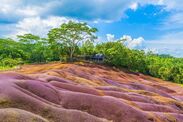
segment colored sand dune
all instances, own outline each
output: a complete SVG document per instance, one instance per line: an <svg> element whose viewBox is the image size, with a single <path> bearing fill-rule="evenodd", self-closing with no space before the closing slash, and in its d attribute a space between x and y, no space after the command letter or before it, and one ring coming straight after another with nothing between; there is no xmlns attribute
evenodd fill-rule
<svg viewBox="0 0 183 122"><path fill-rule="evenodd" d="M85 64L81 63L73 64L68 64L52 63L54 64L32 65L27 65L14 72L4 72L0 74L0 122L183 122L183 87L173 83L167 82L147 76L119 70L107 67L91 64Z"/></svg>

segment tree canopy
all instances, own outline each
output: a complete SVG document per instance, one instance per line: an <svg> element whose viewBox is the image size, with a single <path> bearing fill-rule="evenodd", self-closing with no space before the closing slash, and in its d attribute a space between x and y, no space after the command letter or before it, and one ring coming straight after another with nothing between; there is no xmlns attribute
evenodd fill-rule
<svg viewBox="0 0 183 122"><path fill-rule="evenodd" d="M76 47L81 43L88 40L92 40L96 39L95 32L97 32L97 30L96 28L92 28L87 25L87 23L77 23L72 21L68 21L70 22L63 24L58 28L53 28L48 34L49 39L50 43L54 43L53 42L64 44L63 45L68 52L69 54L70 60L72 60L74 52L76 51Z"/></svg>

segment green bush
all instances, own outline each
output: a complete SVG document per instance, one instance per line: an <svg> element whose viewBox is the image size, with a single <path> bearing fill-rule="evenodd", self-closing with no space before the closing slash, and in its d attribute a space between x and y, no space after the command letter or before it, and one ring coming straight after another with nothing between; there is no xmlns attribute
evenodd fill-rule
<svg viewBox="0 0 183 122"><path fill-rule="evenodd" d="M0 64L5 67L13 67L18 65L22 63L21 59L13 59L9 58L5 58L1 60Z"/></svg>

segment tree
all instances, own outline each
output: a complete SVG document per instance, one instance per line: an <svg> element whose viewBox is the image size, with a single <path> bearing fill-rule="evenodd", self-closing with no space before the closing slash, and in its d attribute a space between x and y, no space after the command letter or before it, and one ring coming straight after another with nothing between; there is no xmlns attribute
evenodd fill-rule
<svg viewBox="0 0 183 122"><path fill-rule="evenodd" d="M20 58L24 59L25 57L25 55L23 51L20 47L19 43L11 39L0 39L0 60L4 58L11 58L13 59Z"/></svg>
<svg viewBox="0 0 183 122"><path fill-rule="evenodd" d="M38 36L31 34L26 34L22 35L18 35L17 38L18 38L20 43L23 46L21 46L24 52L26 52L28 59L27 58L28 62L44 62L46 61L48 56L47 56L49 52L48 51L48 44L47 39L41 38Z"/></svg>
<svg viewBox="0 0 183 122"><path fill-rule="evenodd" d="M67 51L69 55L70 61L74 60L73 59L73 55L75 51L77 46L83 42L85 42L87 40L92 40L96 38L95 34L93 33L97 32L97 30L96 28L92 28L87 25L87 23L79 23L71 21L67 22L69 23L62 24L59 28L55 28L50 31L49 31L48 35L50 43L55 42L59 44L59 43L63 44L63 45Z"/></svg>
<svg viewBox="0 0 183 122"><path fill-rule="evenodd" d="M22 35L19 35L16 37L20 40L18 41L24 44L33 44L37 42L39 39L40 41L40 37L32 34L26 34Z"/></svg>
<svg viewBox="0 0 183 122"><path fill-rule="evenodd" d="M82 54L84 54L86 57L86 55L90 55L94 54L94 51L95 47L92 41L88 40L84 42L80 49Z"/></svg>

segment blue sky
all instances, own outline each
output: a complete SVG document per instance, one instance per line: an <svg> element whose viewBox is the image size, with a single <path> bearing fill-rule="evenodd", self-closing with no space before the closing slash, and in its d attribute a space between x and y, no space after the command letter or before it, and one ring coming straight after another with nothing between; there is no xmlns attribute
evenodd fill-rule
<svg viewBox="0 0 183 122"><path fill-rule="evenodd" d="M149 50L162 54L162 53L169 54L179 57L183 57L183 4L179 4L183 1L181 0L89 0L38 0L0 0L0 37L10 37L14 38L18 35L27 33L31 33L42 36L46 36L49 29L56 27L71 20L76 21L83 21L87 22L91 26L96 27L100 30L97 34L99 37L98 41L108 41L123 38L127 39L126 45L130 48L138 49Z"/></svg>

